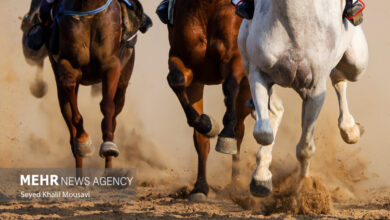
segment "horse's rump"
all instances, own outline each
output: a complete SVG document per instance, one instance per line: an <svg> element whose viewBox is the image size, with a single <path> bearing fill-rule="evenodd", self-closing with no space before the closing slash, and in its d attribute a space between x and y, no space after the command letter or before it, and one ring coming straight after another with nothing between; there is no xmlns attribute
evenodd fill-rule
<svg viewBox="0 0 390 220"><path fill-rule="evenodd" d="M76 14L70 16L61 14L60 7L63 7L65 11L69 5L58 5L63 3L60 1L53 9L53 23L51 27L51 37L46 45L49 50L52 54L57 54L59 51L59 22L64 19L68 19L72 21L79 24L73 24L77 27L80 23L86 24L90 23L90 27L84 26L87 31L89 29L94 32L97 39L102 33L98 31L103 27L101 26L106 26L106 28L112 28L112 33L118 32L116 27L121 26L120 32L122 33L120 41L127 42L124 46L130 47L135 45L134 41L129 41L133 39L139 28L141 24L144 13L143 8L141 4L138 0L130 0L126 1L127 3L123 0L119 0L117 1L112 1L105 10L101 11L101 12L86 16L80 16ZM114 12L111 16L113 17L115 16L117 17L112 19L112 23L108 25L103 20L103 24L99 25L101 13L111 13L110 10L113 10L114 4L115 6L118 1L120 8L120 13ZM73 37L74 41L81 40L77 37ZM113 28L108 26L116 26ZM89 40L92 42L94 39ZM116 8L114 11L118 11ZM65 28L70 28L69 26ZM84 33L79 33L82 35ZM118 15L119 13L120 17Z"/></svg>
<svg viewBox="0 0 390 220"><path fill-rule="evenodd" d="M169 38L171 47L171 51L191 63L200 63L205 59L223 62L230 59L232 54L232 50L237 47L236 40L238 35L238 31L241 23L241 19L235 15L234 7L231 6L230 1L223 0L203 1L200 2L196 1L176 0L174 21L174 25L169 27Z"/></svg>

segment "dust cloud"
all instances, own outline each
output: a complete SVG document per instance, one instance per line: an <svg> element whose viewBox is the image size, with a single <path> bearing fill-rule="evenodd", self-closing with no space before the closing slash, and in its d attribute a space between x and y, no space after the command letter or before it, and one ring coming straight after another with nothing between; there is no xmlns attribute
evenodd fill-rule
<svg viewBox="0 0 390 220"><path fill-rule="evenodd" d="M348 97L351 111L357 121L365 126L366 132L359 143L351 146L344 143L341 138L337 127L338 111L337 98L330 84L325 104L316 129L316 138L317 152L313 160L311 172L317 185L328 190L334 201L343 201L366 196L364 189L385 186L390 179L390 140L388 136L390 117L389 111L390 103L387 84L390 78L386 64L390 47L389 29L384 22L390 2L383 0L369 1L365 17L364 27L369 43L371 55L369 68L366 74L359 82L350 84ZM116 167L138 167L138 180L140 184L153 185L158 184L191 185L196 177L197 159L195 149L192 142L192 129L188 127L184 114L177 99L166 82L168 53L169 49L166 27L160 23L154 12L159 1L143 1L145 10L153 18L154 26L146 35L140 35L136 49L136 65L127 93L126 106L118 118L118 129L116 133L116 141L121 151L120 157L113 162ZM73 167L74 163L69 144L69 135L59 110L54 77L47 59L42 75L49 85L47 95L42 99L35 99L30 92L30 85L36 77L36 68L26 64L23 57L21 45L20 17L24 15L29 5L28 0L1 1L0 40L0 167ZM277 89L285 105L285 113L275 144L273 170L276 179L286 180L287 175L293 173L298 164L295 158L295 147L300 135L301 100L291 89ZM100 124L102 117L99 108L100 96L91 97L90 87L81 87L79 94L79 107L84 119L86 131L91 135L97 153L101 140ZM211 140L211 148L208 165L208 180L211 185L224 187L230 182L231 172L231 157L216 153L214 149L216 140ZM242 148L242 188L248 188L251 173L255 165L255 155L258 147L252 136L254 121L249 116L246 122L246 133ZM205 98L205 112L216 117L221 124L224 108L221 86L206 87ZM85 160L85 167L103 167L104 161L96 155Z"/></svg>

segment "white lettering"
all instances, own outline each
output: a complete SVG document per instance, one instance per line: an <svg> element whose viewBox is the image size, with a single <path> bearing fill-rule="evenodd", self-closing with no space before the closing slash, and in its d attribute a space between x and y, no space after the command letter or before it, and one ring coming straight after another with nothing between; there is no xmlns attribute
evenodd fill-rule
<svg viewBox="0 0 390 220"><path fill-rule="evenodd" d="M31 185L34 186L39 186L39 175L33 174L35 175L31 175Z"/></svg>
<svg viewBox="0 0 390 220"><path fill-rule="evenodd" d="M45 182L46 187L48 184L49 186L49 175L41 175L40 182L40 186L43 186Z"/></svg>
<svg viewBox="0 0 390 220"><path fill-rule="evenodd" d="M23 186L25 184L30 185L30 175L25 175L27 176L21 175L20 178L20 185Z"/></svg>
<svg viewBox="0 0 390 220"><path fill-rule="evenodd" d="M127 177L128 183L129 181L129 186L131 186L132 185L133 177L129 178L130 177Z"/></svg>
<svg viewBox="0 0 390 220"><path fill-rule="evenodd" d="M52 186L56 185L57 187L59 185L58 180L58 176L56 175L51 175L50 178L51 176L50 181L50 185Z"/></svg>
<svg viewBox="0 0 390 220"><path fill-rule="evenodd" d="M21 186L25 185L32 186L50 186L59 185L58 180L58 176L56 175L39 175L33 174L35 175L20 175L20 184Z"/></svg>

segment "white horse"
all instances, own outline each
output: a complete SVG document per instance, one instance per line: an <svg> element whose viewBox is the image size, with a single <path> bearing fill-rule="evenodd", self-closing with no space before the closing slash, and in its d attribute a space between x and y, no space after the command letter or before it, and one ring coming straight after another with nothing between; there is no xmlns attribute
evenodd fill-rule
<svg viewBox="0 0 390 220"><path fill-rule="evenodd" d="M326 82L329 75L338 96L340 112L339 125L341 135L345 142L352 144L358 142L363 131L361 126L355 121L348 108L346 92L347 86L347 81L357 81L367 68L368 62L368 47L365 36L361 28L353 26L342 16L346 0L255 0L255 13L252 21L244 20L241 27L238 39L239 47L242 54L244 66L247 72L257 116L253 134L257 142L262 145L257 155L257 167L253 174L250 187L252 195L259 196L267 196L272 190L272 174L269 169L272 158L272 150L276 133L283 114L283 107L279 99L271 92L274 84L295 89L303 99L302 112L302 134L295 153L301 165L301 176L306 178L309 174L310 161L316 149L313 138L315 125L325 98L326 88Z"/></svg>

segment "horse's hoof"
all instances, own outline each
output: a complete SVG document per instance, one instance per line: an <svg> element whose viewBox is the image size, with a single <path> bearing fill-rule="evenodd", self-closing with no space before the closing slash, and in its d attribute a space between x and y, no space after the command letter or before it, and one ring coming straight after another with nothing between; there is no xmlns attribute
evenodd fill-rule
<svg viewBox="0 0 390 220"><path fill-rule="evenodd" d="M79 142L75 140L74 143L75 151L76 155L77 155L84 158L92 156L94 152L94 147L93 149L91 138L88 138L88 140L84 142Z"/></svg>
<svg viewBox="0 0 390 220"><path fill-rule="evenodd" d="M30 91L33 96L37 98L41 98L45 96L48 90L48 86L47 83L41 80L38 80L30 84Z"/></svg>
<svg viewBox="0 0 390 220"><path fill-rule="evenodd" d="M258 144L265 146L270 145L274 142L274 139L273 130L268 119L264 120L258 120L255 125L254 132L253 130L253 135L256 140Z"/></svg>
<svg viewBox="0 0 390 220"><path fill-rule="evenodd" d="M116 144L112 142L105 142L101 145L100 149L99 154L101 157L106 157L111 156L118 157L120 152Z"/></svg>
<svg viewBox="0 0 390 220"><path fill-rule="evenodd" d="M206 137L211 138L212 138L218 135L220 130L219 128L219 124L218 123L214 118L210 117L209 117L211 125L211 130L209 132L205 134Z"/></svg>
<svg viewBox="0 0 390 220"><path fill-rule="evenodd" d="M364 127L358 123L357 123L352 127L348 128L344 128L340 129L340 133L344 141L349 144L356 144L360 139L360 138L364 133Z"/></svg>
<svg viewBox="0 0 390 220"><path fill-rule="evenodd" d="M205 194L201 193L192 193L194 194L190 194L188 198L189 202L192 203L198 203L207 201L207 196Z"/></svg>
<svg viewBox="0 0 390 220"><path fill-rule="evenodd" d="M217 142L215 150L218 152L225 154L230 154L232 155L237 154L237 140L234 138L225 137L219 136Z"/></svg>
<svg viewBox="0 0 390 220"><path fill-rule="evenodd" d="M253 196L258 197L266 197L270 195L272 191L272 177L270 180L262 181L257 181L253 179L252 180L250 184L250 191Z"/></svg>

